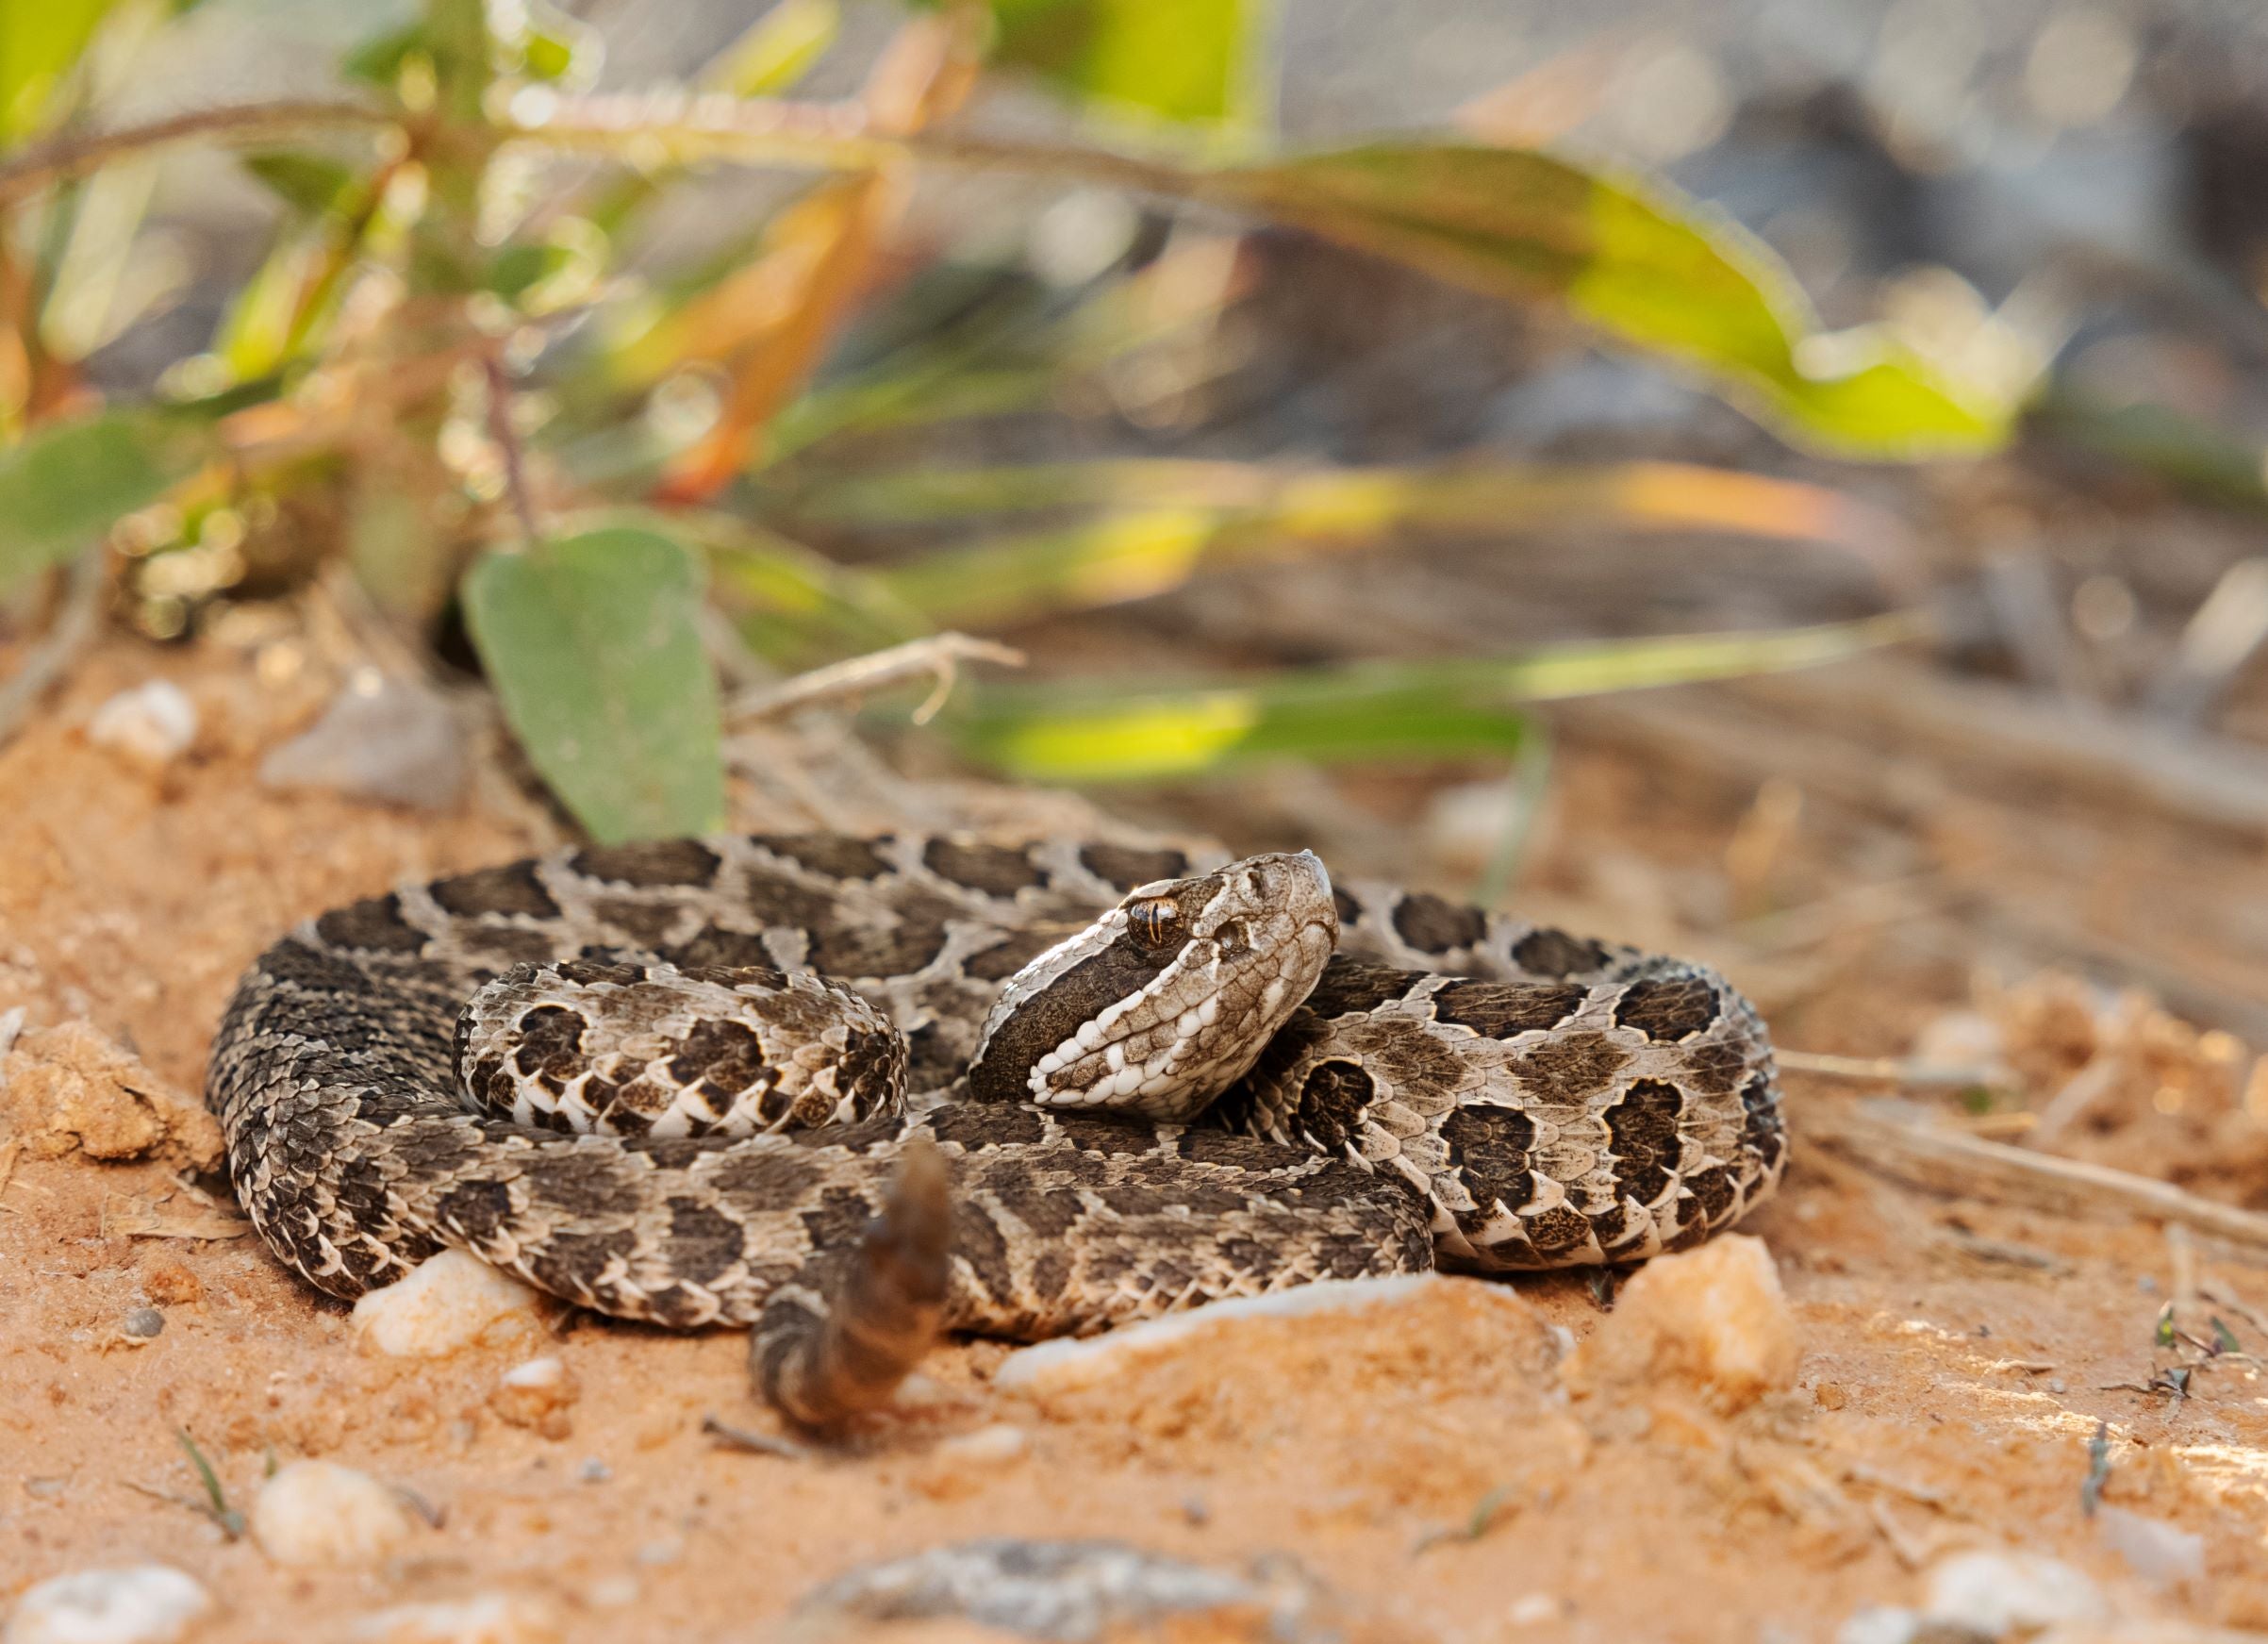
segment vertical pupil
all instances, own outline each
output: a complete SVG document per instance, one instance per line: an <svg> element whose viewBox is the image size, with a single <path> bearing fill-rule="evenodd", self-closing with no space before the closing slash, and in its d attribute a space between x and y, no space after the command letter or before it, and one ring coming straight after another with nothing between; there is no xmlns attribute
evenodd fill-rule
<svg viewBox="0 0 2268 1644"><path fill-rule="evenodd" d="M1154 943L1163 939L1175 918L1177 911L1171 905L1159 902L1140 904L1131 910L1133 923L1137 937L1146 943Z"/></svg>

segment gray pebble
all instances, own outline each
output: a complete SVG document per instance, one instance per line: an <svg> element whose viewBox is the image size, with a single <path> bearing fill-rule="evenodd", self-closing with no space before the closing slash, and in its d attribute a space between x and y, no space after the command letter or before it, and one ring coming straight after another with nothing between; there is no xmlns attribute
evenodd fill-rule
<svg viewBox="0 0 2268 1644"><path fill-rule="evenodd" d="M150 1306L144 1306L128 1311L122 1322L121 1333L129 1341L146 1341L158 1336L164 1327L165 1320L162 1310Z"/></svg>

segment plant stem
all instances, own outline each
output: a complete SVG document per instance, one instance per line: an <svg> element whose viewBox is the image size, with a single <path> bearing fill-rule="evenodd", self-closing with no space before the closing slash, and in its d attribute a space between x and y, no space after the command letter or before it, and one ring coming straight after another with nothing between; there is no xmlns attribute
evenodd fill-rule
<svg viewBox="0 0 2268 1644"><path fill-rule="evenodd" d="M538 517L526 477L523 447L511 419L511 385L495 353L484 354L482 361L488 388L488 418L490 435L500 450L505 475L506 493L526 546L533 548L541 540Z"/></svg>
<svg viewBox="0 0 2268 1644"><path fill-rule="evenodd" d="M381 127L400 123L396 115L372 105L324 100L278 100L202 109L140 125L40 144L0 164L0 204L33 193L56 182L83 174L115 159L149 149L197 140L244 144L312 127L336 126Z"/></svg>

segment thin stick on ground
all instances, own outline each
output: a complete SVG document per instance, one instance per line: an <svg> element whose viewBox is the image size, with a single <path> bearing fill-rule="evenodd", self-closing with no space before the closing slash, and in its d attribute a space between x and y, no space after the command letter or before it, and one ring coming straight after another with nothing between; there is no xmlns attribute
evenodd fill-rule
<svg viewBox="0 0 2268 1644"><path fill-rule="evenodd" d="M2195 1196L2165 1182L2111 1168L2002 1144L1926 1123L1905 1122L1868 1112L1862 1104L1849 1108L1823 1108L1804 1113L1799 1124L1804 1137L1827 1145L1862 1165L1932 1191L1995 1202L2021 1203L2074 1219L2141 1217L2187 1227L2195 1237L2218 1239L2253 1254L2268 1254L2268 1216Z"/></svg>
<svg viewBox="0 0 2268 1644"><path fill-rule="evenodd" d="M956 683L962 662L980 661L1019 668L1028 660L1022 653L1000 643L949 630L800 674L777 685L755 688L739 693L730 703L726 716L732 720L773 718L824 703L860 700L874 690L913 678L926 676L934 679L934 689L912 716L914 724L925 724L943 707Z"/></svg>
<svg viewBox="0 0 2268 1644"><path fill-rule="evenodd" d="M1907 1058L1873 1058L1780 1049L1775 1051L1775 1061L1780 1069L1834 1078L1894 1083L1904 1086L1965 1087L1993 1085L2000 1077L1993 1070L1981 1067L1929 1064Z"/></svg>
<svg viewBox="0 0 2268 1644"><path fill-rule="evenodd" d="M106 553L97 547L82 555L70 568L63 601L47 634L33 647L13 675L0 685L0 746L10 740L37 704L95 638L99 630L103 597L108 583Z"/></svg>

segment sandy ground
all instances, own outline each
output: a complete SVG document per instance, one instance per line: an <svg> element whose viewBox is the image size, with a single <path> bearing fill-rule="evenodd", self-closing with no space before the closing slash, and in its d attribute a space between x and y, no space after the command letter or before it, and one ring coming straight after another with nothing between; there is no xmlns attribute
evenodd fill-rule
<svg viewBox="0 0 2268 1644"><path fill-rule="evenodd" d="M2268 1389L2241 1356L2152 1345L2160 1310L2178 1289L2193 1334L2217 1313L2243 1349L2263 1341L2241 1304L2268 1307L2263 1256L2198 1239L2192 1273L2158 1224L1917 1193L1806 1141L1807 1118L1846 1099L1818 1079L1789 1080L1797 1148L1783 1193L1748 1223L1776 1257L1803 1348L1794 1386L1730 1416L1675 1382L1568 1402L1525 1316L1481 1304L1465 1280L1404 1311L1225 1333L1083 1393L1037 1399L990 1386L1002 1346L958 1344L937 1354L919 1404L849 1453L792 1458L732 1451L703 1432L704 1418L776 1433L747 1389L737 1335L690 1337L560 1317L542 1339L413 1364L360 1353L340 1307L297 1283L170 1163L38 1157L22 1133L0 1151L0 1614L32 1582L87 1566L157 1558L195 1574L223 1606L203 1636L257 1640L339 1636L388 1606L499 1592L523 1594L576 1639L760 1636L812 1586L861 1562L979 1535L1108 1536L1213 1563L1287 1553L1378 1626L1436 1639L1828 1639L1860 1607L1913 1602L1929 1562L1957 1548L2030 1548L2087 1571L2126 1613L2268 1630ZM209 1035L235 973L289 921L398 879L472 866L547 843L534 812L438 819L254 784L257 755L303 722L322 698L315 680L272 688L219 649L162 652L114 641L0 760L0 1009L23 1005L34 1030L81 1020L141 1058L156 1085L193 1102ZM232 1504L248 1504L273 1460L329 1457L414 1491L435 1519L404 1553L365 1569L287 1570L189 1505L201 1491L175 1435L186 1429L212 1460ZM1676 807L1629 750L1575 730L1563 752L1560 794L1583 825L1555 827L1531 874L1546 904L1607 920L1618 905L1579 864L1605 857L1715 873L1744 814L1711 803ZM1895 1052L1968 989L1962 964L1862 930L1806 990L1781 1039L1813 1051ZM204 724L190 756L155 775L86 743L85 716L111 691L170 676L198 703ZM2153 1584L2081 1502L2098 1425L2108 1440L2102 1503L2202 1539L2202 1576ZM559 1438L501 1420L490 1401L499 1374L537 1351L557 1353L581 1387ZM1581 1342L1613 1321L1582 1278L1519 1282L1534 1315ZM122 1345L124 1316L151 1304L166 1315L156 1340ZM964 791L947 815L1001 824L1000 802ZM2131 1389L2187 1362L2187 1397ZM770 820L788 801L748 790L749 820ZM1003 1422L1018 1440L953 1442ZM2260 1121L2230 1110L2214 1145Z"/></svg>

